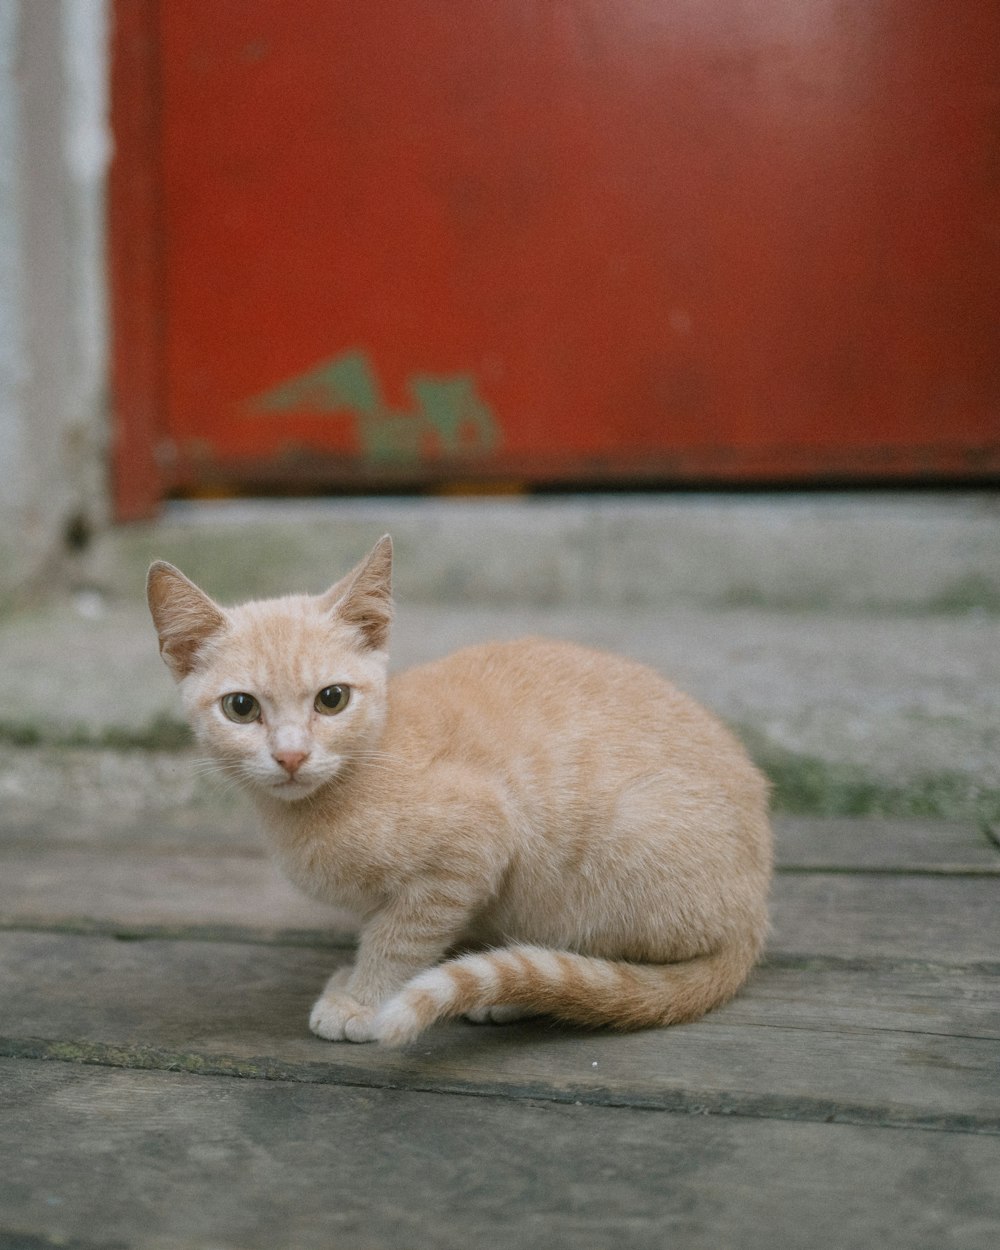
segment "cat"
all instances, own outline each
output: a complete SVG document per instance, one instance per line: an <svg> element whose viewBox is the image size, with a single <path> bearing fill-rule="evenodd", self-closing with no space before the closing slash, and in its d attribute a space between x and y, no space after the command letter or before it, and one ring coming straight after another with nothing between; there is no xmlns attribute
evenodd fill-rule
<svg viewBox="0 0 1000 1250"><path fill-rule="evenodd" d="M580 1026L632 1029L693 1020L738 992L759 956L766 938L772 850L766 782L722 723L651 670L632 661L567 643L539 640L478 645L388 679L392 546L386 535L358 566L321 596L291 596L223 609L173 566L157 560L148 573L148 599L160 643L199 743L253 798L279 862L292 882L315 898L350 909L364 918L354 965L334 973L311 1011L310 1028L324 1039L404 1044L438 1019L456 1015L495 1023L541 1013Z"/></svg>

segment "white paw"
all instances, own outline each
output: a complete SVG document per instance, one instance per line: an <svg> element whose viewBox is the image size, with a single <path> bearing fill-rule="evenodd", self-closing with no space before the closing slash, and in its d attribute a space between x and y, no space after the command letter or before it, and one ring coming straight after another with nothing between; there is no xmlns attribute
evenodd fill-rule
<svg viewBox="0 0 1000 1250"><path fill-rule="evenodd" d="M397 995L381 1006L374 1020L374 1037L388 1047L398 1047L413 1041L422 1031L422 1026L406 1002L404 995Z"/></svg>
<svg viewBox="0 0 1000 1250"><path fill-rule="evenodd" d="M513 1004L505 1004L474 1009L464 1014L465 1018L472 1023L481 1024L504 1024L528 1017L533 1014L525 1009Z"/></svg>
<svg viewBox="0 0 1000 1250"><path fill-rule="evenodd" d="M375 1015L375 1009L361 1005L345 993L332 991L328 988L315 1003L310 1014L309 1027L314 1034L326 1040L335 1041L345 1040L355 1042L365 1042L375 1040L375 1035L372 1028Z"/></svg>

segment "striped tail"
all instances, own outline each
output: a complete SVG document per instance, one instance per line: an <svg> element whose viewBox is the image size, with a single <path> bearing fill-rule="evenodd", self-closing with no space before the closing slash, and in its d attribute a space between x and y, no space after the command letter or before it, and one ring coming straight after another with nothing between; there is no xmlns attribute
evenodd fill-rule
<svg viewBox="0 0 1000 1250"><path fill-rule="evenodd" d="M633 964L524 945L458 957L416 975L377 1011L373 1024L373 1038L393 1046L409 1043L434 1021L495 1006L508 1005L520 1007L527 1013L548 1015L571 1024L626 1030L691 1021L731 998L744 983L759 953L759 944L748 940L683 962L668 964Z"/></svg>

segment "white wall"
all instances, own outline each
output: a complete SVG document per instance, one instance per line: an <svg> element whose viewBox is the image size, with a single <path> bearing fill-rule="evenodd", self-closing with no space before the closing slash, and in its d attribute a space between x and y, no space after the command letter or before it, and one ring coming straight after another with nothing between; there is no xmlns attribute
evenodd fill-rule
<svg viewBox="0 0 1000 1250"><path fill-rule="evenodd" d="M105 0L0 0L0 604L38 589L86 580L87 552L79 543L106 523L106 350L107 336L102 189L111 147L107 119L107 9Z"/></svg>

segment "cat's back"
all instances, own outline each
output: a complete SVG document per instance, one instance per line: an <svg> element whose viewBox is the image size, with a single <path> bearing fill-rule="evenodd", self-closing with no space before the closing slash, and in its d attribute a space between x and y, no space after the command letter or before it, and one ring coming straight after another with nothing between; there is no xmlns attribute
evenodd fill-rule
<svg viewBox="0 0 1000 1250"><path fill-rule="evenodd" d="M475 645L395 676L390 683L390 733L438 759L450 754L465 760L475 757L530 760L534 753L550 761L560 756L607 765L612 760L627 771L663 766L668 760L681 770L755 773L739 743L715 717L651 668L630 659L572 643L538 638Z"/></svg>
<svg viewBox="0 0 1000 1250"><path fill-rule="evenodd" d="M582 713L588 719L613 718L623 694L646 703L651 678L661 698L678 693L655 672L623 657L605 653L573 643L534 637L504 642L491 642L465 647L445 657L408 670L393 677L389 685L393 701L415 719L450 720L474 710L486 717L524 726L542 716L547 726L571 714L577 722Z"/></svg>

